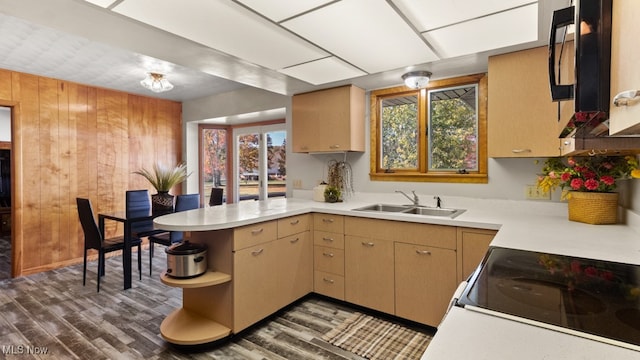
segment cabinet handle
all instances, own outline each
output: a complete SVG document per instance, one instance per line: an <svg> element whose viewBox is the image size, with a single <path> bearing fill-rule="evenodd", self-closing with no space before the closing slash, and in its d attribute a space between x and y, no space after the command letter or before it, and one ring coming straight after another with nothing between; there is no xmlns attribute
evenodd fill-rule
<svg viewBox="0 0 640 360"><path fill-rule="evenodd" d="M335 145L330 145L329 148L332 149L336 149L340 148L340 145L338 144L333 144Z"/></svg>
<svg viewBox="0 0 640 360"><path fill-rule="evenodd" d="M299 223L299 219L297 219L295 220L290 222L291 225L297 225Z"/></svg>
<svg viewBox="0 0 640 360"><path fill-rule="evenodd" d="M361 243L363 246L372 247L375 245L373 242L361 242Z"/></svg>
<svg viewBox="0 0 640 360"><path fill-rule="evenodd" d="M264 250L262 247L261 249L253 251L252 250L252 255L255 256L257 256L261 254L261 252L262 254Z"/></svg>
<svg viewBox="0 0 640 360"><path fill-rule="evenodd" d="M333 242L334 240L333 238L323 237L322 240L329 242Z"/></svg>
<svg viewBox="0 0 640 360"><path fill-rule="evenodd" d="M330 258L334 257L334 254L333 253L329 253L323 252L323 256L328 257L332 257Z"/></svg>
<svg viewBox="0 0 640 360"><path fill-rule="evenodd" d="M329 219L325 218L323 218L322 221L326 223L333 223L334 221L334 219L330 218Z"/></svg>
<svg viewBox="0 0 640 360"><path fill-rule="evenodd" d="M294 238L296 239L290 240L291 241L289 242L293 244L298 242L299 240L299 238Z"/></svg>
<svg viewBox="0 0 640 360"><path fill-rule="evenodd" d="M533 151L530 149L512 149L512 152L516 154L523 153L529 153Z"/></svg>
<svg viewBox="0 0 640 360"><path fill-rule="evenodd" d="M252 235L256 235L262 233L264 229L262 228L258 228L260 229L252 230L251 233Z"/></svg>
<svg viewBox="0 0 640 360"><path fill-rule="evenodd" d="M333 284L334 282L334 280L333 279L323 278L323 281L327 283Z"/></svg>
<svg viewBox="0 0 640 360"><path fill-rule="evenodd" d="M427 250L416 250L416 253L419 255L431 255L431 252Z"/></svg>

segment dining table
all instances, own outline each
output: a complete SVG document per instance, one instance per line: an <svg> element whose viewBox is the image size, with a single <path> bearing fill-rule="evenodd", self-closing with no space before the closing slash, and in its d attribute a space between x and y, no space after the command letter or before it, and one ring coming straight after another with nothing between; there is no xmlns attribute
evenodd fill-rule
<svg viewBox="0 0 640 360"><path fill-rule="evenodd" d="M153 210L129 211L121 211L98 213L99 226L100 232L104 235L105 220L111 220L124 223L124 247L123 251L124 285L124 289L126 290L132 287L131 250L131 246L132 236L131 231L133 223L152 220L156 217L171 213L173 211L167 210L163 211Z"/></svg>

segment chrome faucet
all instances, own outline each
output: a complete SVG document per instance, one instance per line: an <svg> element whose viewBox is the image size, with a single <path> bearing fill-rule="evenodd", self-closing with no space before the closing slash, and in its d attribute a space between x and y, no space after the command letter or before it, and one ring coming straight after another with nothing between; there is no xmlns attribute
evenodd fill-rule
<svg viewBox="0 0 640 360"><path fill-rule="evenodd" d="M436 208L441 208L442 202L441 198L438 196L434 196L434 198L436 201Z"/></svg>
<svg viewBox="0 0 640 360"><path fill-rule="evenodd" d="M412 201L413 205L418 206L419 204L419 198L416 194L415 191L412 191L413 197L411 197L402 191L398 190L394 191L397 193L401 193L403 195L411 201Z"/></svg>

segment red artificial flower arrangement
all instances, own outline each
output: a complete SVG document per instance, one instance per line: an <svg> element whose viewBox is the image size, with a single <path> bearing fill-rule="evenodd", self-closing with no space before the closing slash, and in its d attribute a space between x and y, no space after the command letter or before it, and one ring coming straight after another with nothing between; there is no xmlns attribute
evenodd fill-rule
<svg viewBox="0 0 640 360"><path fill-rule="evenodd" d="M633 156L590 156L588 157L548 158L545 162L542 174L538 176L537 186L545 193L554 190L558 187L574 191L587 192L613 192L616 188L618 180L633 178L640 178L640 171L637 158Z"/></svg>

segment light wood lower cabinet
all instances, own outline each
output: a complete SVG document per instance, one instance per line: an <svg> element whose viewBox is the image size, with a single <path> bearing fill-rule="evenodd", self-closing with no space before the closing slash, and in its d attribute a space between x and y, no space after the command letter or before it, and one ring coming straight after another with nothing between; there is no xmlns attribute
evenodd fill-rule
<svg viewBox="0 0 640 360"><path fill-rule="evenodd" d="M388 313L394 314L394 280L393 271L394 255L393 242L366 237L345 235L345 300L363 306Z"/></svg>
<svg viewBox="0 0 640 360"><path fill-rule="evenodd" d="M459 269L461 272L461 276L458 281L466 280L478 266L484 257L489 247L489 245L495 236L496 231L492 230L477 229L471 228L462 228L458 228L458 238L460 242L459 247L461 250L461 262Z"/></svg>
<svg viewBox="0 0 640 360"><path fill-rule="evenodd" d="M345 300L344 269L345 264L344 255L344 216L339 215L316 213L314 216L314 233L313 237L314 249L314 292L340 300Z"/></svg>
<svg viewBox="0 0 640 360"><path fill-rule="evenodd" d="M278 285L277 276L274 271L278 266L279 257L277 253L275 240L260 245L236 251L234 255L234 269L233 273L234 291L234 332L238 332L266 317L279 309L278 299L274 296Z"/></svg>
<svg viewBox="0 0 640 360"><path fill-rule="evenodd" d="M295 301L313 291L313 250L308 230L301 233L296 234L280 239L276 240L277 266L275 273L277 277L277 292L271 295L277 298L277 302L283 307Z"/></svg>
<svg viewBox="0 0 640 360"><path fill-rule="evenodd" d="M309 215L301 215L253 225L237 229L234 233L234 241L237 250L233 253L234 324L233 329L236 333L261 320L312 291L313 277L312 246L309 235ZM237 249L251 243L259 243L253 246ZM273 239L276 235L280 238Z"/></svg>
<svg viewBox="0 0 640 360"><path fill-rule="evenodd" d="M456 263L456 252L453 250L401 243L395 243L395 315L435 327L440 323L446 311L452 295L457 288Z"/></svg>
<svg viewBox="0 0 640 360"><path fill-rule="evenodd" d="M183 287L183 306L167 317L161 326L161 335L171 343L190 345L216 340L245 329L313 291L328 296L432 326L438 326L458 282L475 268L482 258L496 231L448 226L362 218L318 213L311 215L301 215L230 229L192 232L191 242L208 244L208 273L193 279L172 279L163 275L162 280L166 285Z"/></svg>

